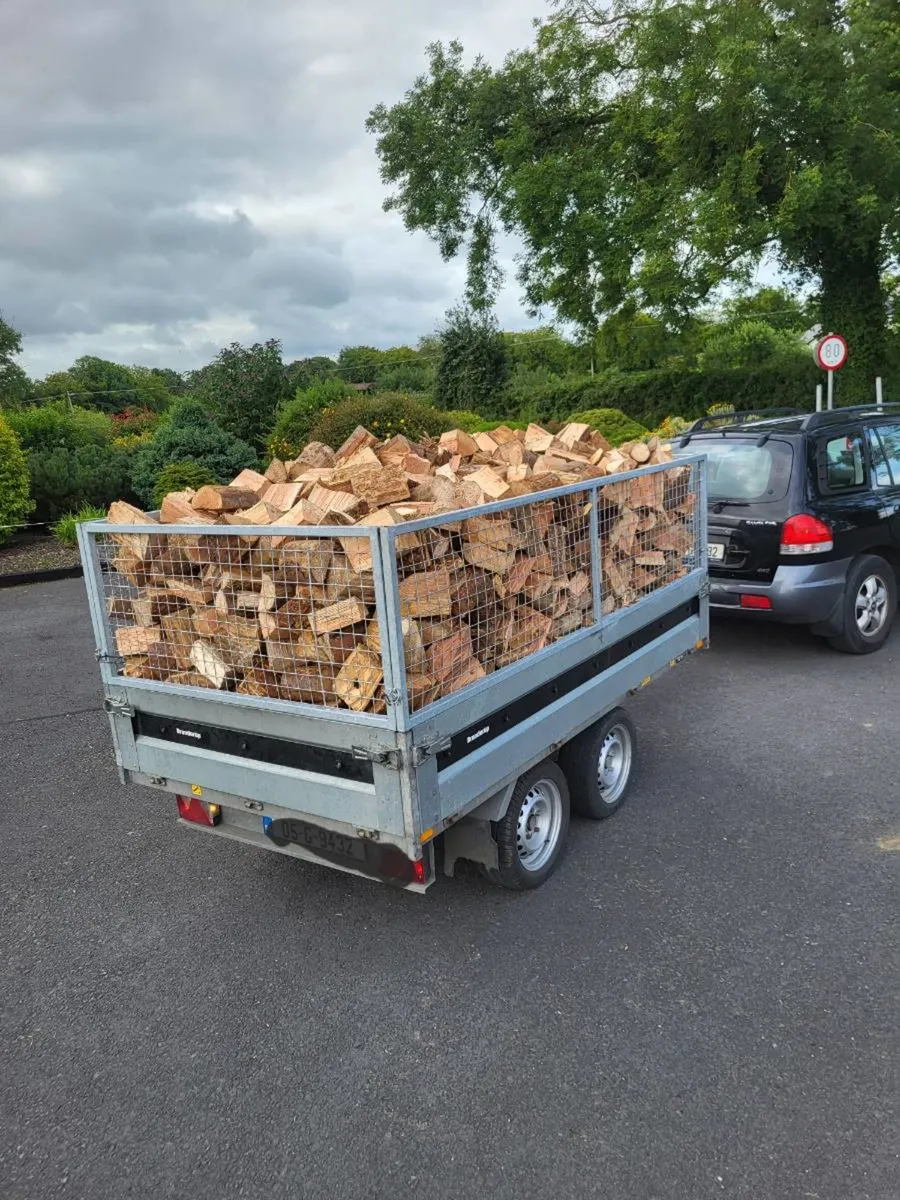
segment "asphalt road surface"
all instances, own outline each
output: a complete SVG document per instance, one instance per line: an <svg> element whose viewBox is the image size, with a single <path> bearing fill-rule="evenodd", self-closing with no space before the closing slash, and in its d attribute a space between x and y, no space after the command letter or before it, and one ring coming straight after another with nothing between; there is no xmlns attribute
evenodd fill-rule
<svg viewBox="0 0 900 1200"><path fill-rule="evenodd" d="M82 583L78 580L0 591L0 1194L6 1200L165 1198L204 1200L409 1196L631 1200L895 1200L900 1192L897 1125L898 877L900 855L878 844L899 834L900 634L872 659L840 656L801 632L719 623L711 652L695 656L634 700L643 763L635 792L614 821L574 824L567 859L546 887L528 896L506 894L473 877L442 881L423 898L178 828L168 799L119 784L99 695Z"/></svg>

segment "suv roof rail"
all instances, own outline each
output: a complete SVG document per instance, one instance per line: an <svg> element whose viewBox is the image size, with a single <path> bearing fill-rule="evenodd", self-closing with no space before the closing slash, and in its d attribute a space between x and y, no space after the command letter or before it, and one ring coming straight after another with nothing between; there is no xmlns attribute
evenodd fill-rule
<svg viewBox="0 0 900 1200"><path fill-rule="evenodd" d="M682 436L679 442L680 447L687 446L694 434L705 430L714 424L723 421L727 423L718 427L722 432L751 423L762 423L787 417L804 418L806 414L802 410L792 407L775 407L756 410L736 410L710 415L700 418L693 423L687 433Z"/></svg>
<svg viewBox="0 0 900 1200"><path fill-rule="evenodd" d="M840 421L850 415L872 417L877 417L887 411L891 413L900 412L900 402L889 402L880 404L874 403L862 405L844 406L828 410L807 414L801 425L802 430L813 429Z"/></svg>
<svg viewBox="0 0 900 1200"><path fill-rule="evenodd" d="M803 411L794 407L776 407L757 410L736 410L709 415L698 419L690 427L689 433L699 432L714 422L729 420L732 425L744 424L750 421L766 420L772 417L779 417L783 416L800 417L805 415Z"/></svg>

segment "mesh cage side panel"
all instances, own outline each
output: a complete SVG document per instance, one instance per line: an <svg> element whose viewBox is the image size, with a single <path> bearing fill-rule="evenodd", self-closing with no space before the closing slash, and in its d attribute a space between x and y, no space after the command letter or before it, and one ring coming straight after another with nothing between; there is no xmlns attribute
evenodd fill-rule
<svg viewBox="0 0 900 1200"><path fill-rule="evenodd" d="M98 540L105 603L121 675L371 713L385 713L384 673L378 625L371 545L367 531L345 537L335 538L266 535L257 537L215 531L197 536L170 533L101 534Z"/></svg>

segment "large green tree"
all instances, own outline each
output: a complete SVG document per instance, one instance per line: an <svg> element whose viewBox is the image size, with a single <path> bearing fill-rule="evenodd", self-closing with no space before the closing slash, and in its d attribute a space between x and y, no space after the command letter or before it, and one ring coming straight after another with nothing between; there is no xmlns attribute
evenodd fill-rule
<svg viewBox="0 0 900 1200"><path fill-rule="evenodd" d="M509 362L504 337L492 316L472 312L464 307L459 306L448 311L441 333L441 356L436 373L434 399L438 407L447 410L467 410L493 416L500 399L500 393L509 371Z"/></svg>
<svg viewBox="0 0 900 1200"><path fill-rule="evenodd" d="M228 433L262 450L274 426L278 407L285 398L286 381L280 340L270 340L245 347L235 342L220 351L212 362L192 375L189 382L190 394L199 400L213 414Z"/></svg>
<svg viewBox="0 0 900 1200"><path fill-rule="evenodd" d="M848 335L856 391L866 390L885 360L886 298L882 280L900 248L900 27L896 0L561 0L526 51L512 53L496 71L480 58L467 66L460 43L430 46L428 67L399 104L375 108L367 125L377 135L383 178L394 189L385 206L402 212L407 227L431 233L445 257L468 253L470 300L483 304L497 286L496 234L514 231L524 242L519 274L530 306L549 305L590 332L628 301L672 321L694 310L718 285L745 278L766 253L818 289L820 323Z"/></svg>
<svg viewBox="0 0 900 1200"><path fill-rule="evenodd" d="M4 321L0 313L0 409L17 409L30 391L29 379L23 370L14 360L22 351L22 342L20 333Z"/></svg>

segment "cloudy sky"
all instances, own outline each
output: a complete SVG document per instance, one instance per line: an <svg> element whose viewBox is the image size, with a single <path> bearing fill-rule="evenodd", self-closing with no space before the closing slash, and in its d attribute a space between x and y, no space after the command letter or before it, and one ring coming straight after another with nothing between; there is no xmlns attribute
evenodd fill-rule
<svg viewBox="0 0 900 1200"><path fill-rule="evenodd" d="M183 369L204 363L225 342L280 337L287 358L335 352L344 344L408 344L431 330L462 291L462 265L445 265L427 237L405 233L398 216L385 214L373 139L364 132L364 120L374 103L399 99L422 67L427 42L459 36L467 49L499 62L506 50L531 41L530 19L543 11L539 0L231 0L4 0L0 10L0 312L26 336L22 365L34 376L69 365L80 353ZM513 283L502 297L499 314L506 328L527 326Z"/></svg>

